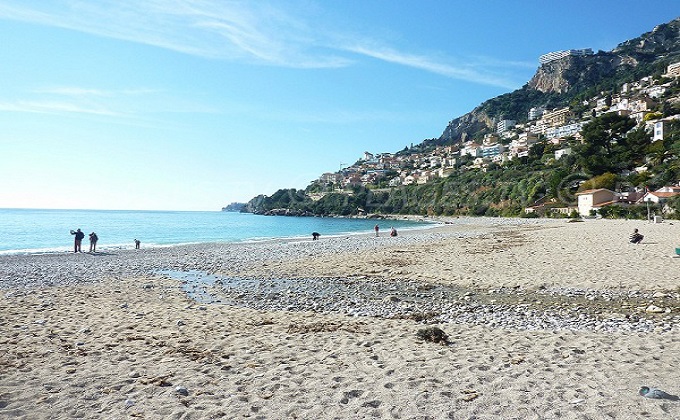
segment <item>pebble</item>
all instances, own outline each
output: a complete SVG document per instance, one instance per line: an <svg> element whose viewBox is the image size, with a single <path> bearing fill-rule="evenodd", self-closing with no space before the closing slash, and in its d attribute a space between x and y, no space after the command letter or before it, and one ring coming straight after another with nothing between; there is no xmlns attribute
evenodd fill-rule
<svg viewBox="0 0 680 420"><path fill-rule="evenodd" d="M665 312L665 309L662 308L655 305L649 305L645 310L645 312L650 313L661 313Z"/></svg>
<svg viewBox="0 0 680 420"><path fill-rule="evenodd" d="M176 393L180 395L187 396L188 396L189 392L188 392L187 388L186 388L182 386L177 386L175 389Z"/></svg>

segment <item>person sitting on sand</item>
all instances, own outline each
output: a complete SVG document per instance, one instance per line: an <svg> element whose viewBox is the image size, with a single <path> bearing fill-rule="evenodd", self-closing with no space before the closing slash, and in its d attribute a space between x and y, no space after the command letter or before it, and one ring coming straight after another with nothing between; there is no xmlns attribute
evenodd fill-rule
<svg viewBox="0 0 680 420"><path fill-rule="evenodd" d="M643 240L644 236L639 233L637 228L635 228L633 233L630 237L630 243L638 244Z"/></svg>
<svg viewBox="0 0 680 420"><path fill-rule="evenodd" d="M320 235L318 232L313 232L312 234L313 240L318 240Z"/></svg>
<svg viewBox="0 0 680 420"><path fill-rule="evenodd" d="M397 230L393 227L391 227L391 229L390 236L395 237L397 236Z"/></svg>
<svg viewBox="0 0 680 420"><path fill-rule="evenodd" d="M96 252L96 246L98 239L98 237L96 233L95 232L91 232L89 235L90 247L89 252Z"/></svg>

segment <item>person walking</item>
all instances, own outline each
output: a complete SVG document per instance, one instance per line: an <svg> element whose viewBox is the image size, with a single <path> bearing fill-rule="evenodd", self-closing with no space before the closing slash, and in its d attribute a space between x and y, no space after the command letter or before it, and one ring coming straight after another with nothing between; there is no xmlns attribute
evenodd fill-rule
<svg viewBox="0 0 680 420"><path fill-rule="evenodd" d="M96 233L95 232L91 232L89 235L90 247L89 252L91 253L96 252L96 246L98 239L98 237Z"/></svg>
<svg viewBox="0 0 680 420"><path fill-rule="evenodd" d="M82 252L81 248L81 244L83 239L85 235L81 230L79 227L76 231L71 230L70 233L73 235L75 235L74 240L74 253Z"/></svg>

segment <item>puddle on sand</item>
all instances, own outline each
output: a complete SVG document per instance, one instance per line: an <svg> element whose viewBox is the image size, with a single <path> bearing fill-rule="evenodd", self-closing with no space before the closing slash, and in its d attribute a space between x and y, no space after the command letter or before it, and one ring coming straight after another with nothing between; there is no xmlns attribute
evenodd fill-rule
<svg viewBox="0 0 680 420"><path fill-rule="evenodd" d="M261 279L225 277L194 270L189 271L161 270L155 272L181 282L181 287L189 297L200 303L219 303L261 309L269 303L275 306L302 307L326 306L332 302L344 300L353 305L360 305L393 296L398 297L398 302L415 304L427 302L453 300L461 296L461 289L457 288L402 280L344 279L317 278L313 279Z"/></svg>

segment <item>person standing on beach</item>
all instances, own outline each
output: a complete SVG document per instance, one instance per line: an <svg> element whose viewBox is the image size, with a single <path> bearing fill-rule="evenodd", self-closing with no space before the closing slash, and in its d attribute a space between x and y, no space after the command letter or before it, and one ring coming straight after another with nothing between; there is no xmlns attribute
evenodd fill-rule
<svg viewBox="0 0 680 420"><path fill-rule="evenodd" d="M376 235L377 238L379 235L379 226L377 223L374 228Z"/></svg>
<svg viewBox="0 0 680 420"><path fill-rule="evenodd" d="M83 239L85 235L81 230L79 227L76 231L71 230L70 233L75 236L74 245L74 253L81 252L82 252L81 248L81 244Z"/></svg>
<svg viewBox="0 0 680 420"><path fill-rule="evenodd" d="M96 246L98 239L97 233L93 232L89 234L90 247L89 251L90 253L95 252L96 252Z"/></svg>
<svg viewBox="0 0 680 420"><path fill-rule="evenodd" d="M141 241L137 239L134 239L135 247L135 249L140 249L140 247Z"/></svg>

